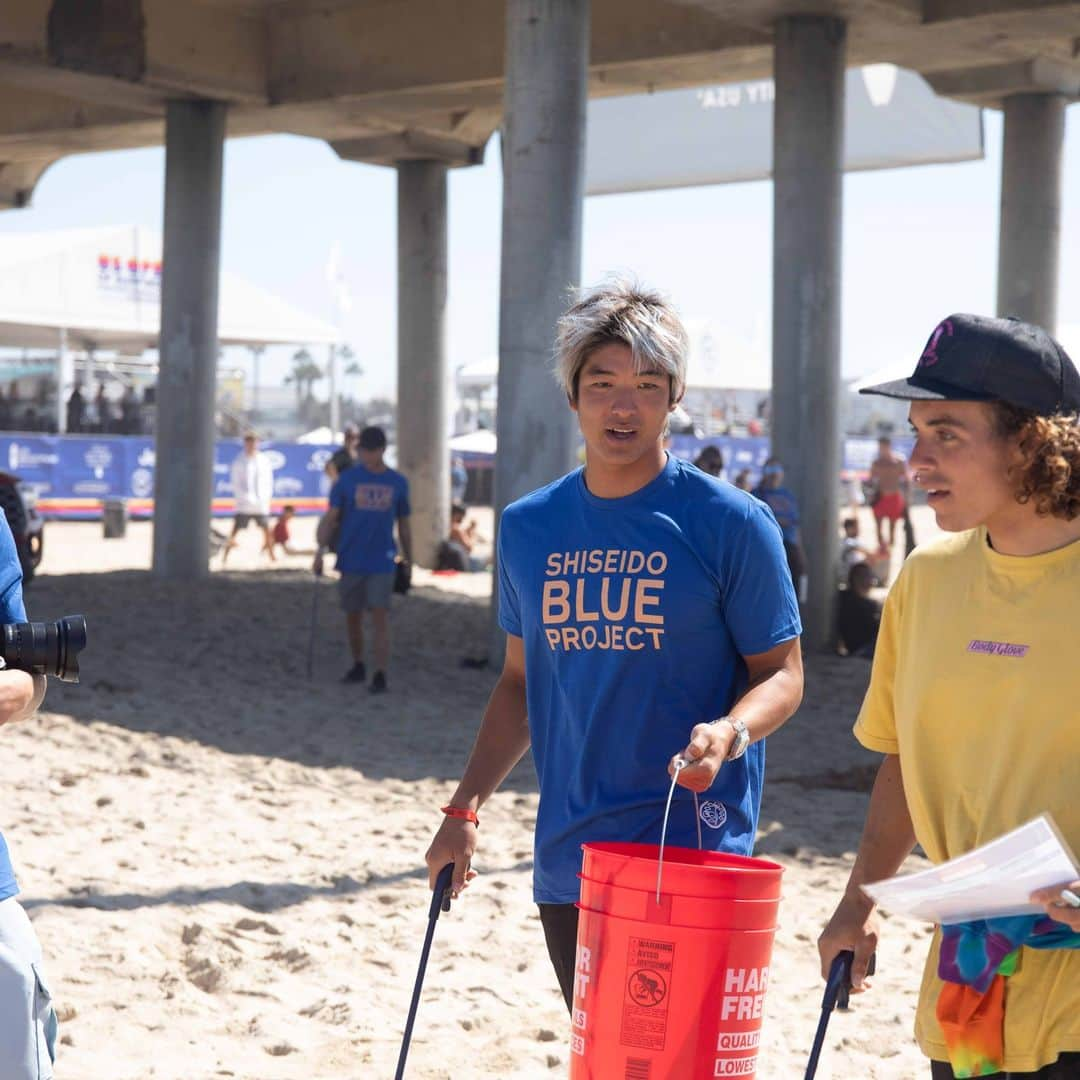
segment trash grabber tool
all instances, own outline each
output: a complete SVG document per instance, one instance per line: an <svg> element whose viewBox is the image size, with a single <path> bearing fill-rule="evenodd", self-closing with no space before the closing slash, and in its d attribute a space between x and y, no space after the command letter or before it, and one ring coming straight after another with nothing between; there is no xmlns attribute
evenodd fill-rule
<svg viewBox="0 0 1080 1080"><path fill-rule="evenodd" d="M837 954L833 961L829 971L822 1002L822 1010L804 1080L812 1080L816 1075L819 1058L824 1042L830 1016L834 1008L847 1009L851 984L851 968L855 954L850 950L844 950ZM870 957L867 974L872 975L875 969L875 956Z"/></svg>
<svg viewBox="0 0 1080 1080"><path fill-rule="evenodd" d="M407 1056L411 1041L413 1028L436 923L441 911L449 911L451 902L449 892L454 867L454 863L448 863L439 873L436 880L429 909L428 925L422 950L416 979L394 1080L403 1080Z"/></svg>

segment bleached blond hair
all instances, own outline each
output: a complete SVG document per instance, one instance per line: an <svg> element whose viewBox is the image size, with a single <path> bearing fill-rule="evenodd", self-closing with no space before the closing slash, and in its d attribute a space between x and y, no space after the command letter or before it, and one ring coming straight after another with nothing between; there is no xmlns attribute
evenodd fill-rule
<svg viewBox="0 0 1080 1080"><path fill-rule="evenodd" d="M680 401L685 391L689 339L682 322L667 298L629 278L613 277L594 287L583 291L558 322L555 346L556 375L570 400L576 402L581 371L592 352L606 344L619 343L630 347L636 372L659 371L670 376L670 405Z"/></svg>

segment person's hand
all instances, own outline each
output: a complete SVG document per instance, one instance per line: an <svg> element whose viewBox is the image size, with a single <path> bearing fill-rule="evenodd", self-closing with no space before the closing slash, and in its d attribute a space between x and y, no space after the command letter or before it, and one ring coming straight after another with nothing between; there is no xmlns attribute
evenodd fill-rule
<svg viewBox="0 0 1080 1080"><path fill-rule="evenodd" d="M40 680L43 692L44 676L34 676L27 672L19 669L1 669L0 674L0 726L8 722L25 718L34 710L37 693L37 685Z"/></svg>
<svg viewBox="0 0 1080 1080"><path fill-rule="evenodd" d="M1080 906L1074 906L1062 896L1063 889L1080 898L1080 881L1073 881L1064 884L1040 890L1032 894L1030 898L1032 902L1042 905L1047 915L1054 920L1062 923L1075 932L1080 932Z"/></svg>
<svg viewBox="0 0 1080 1080"><path fill-rule="evenodd" d="M319 577L323 576L324 570L324 558L321 550L315 555L312 566L312 571L315 576Z"/></svg>
<svg viewBox="0 0 1080 1080"><path fill-rule="evenodd" d="M871 983L867 981L867 969L878 943L878 921L873 912L873 904L863 895L846 894L818 939L818 948L823 979L827 979L831 965L837 954L844 950L852 950L854 954L851 971L851 992L861 992L870 988Z"/></svg>
<svg viewBox="0 0 1080 1080"><path fill-rule="evenodd" d="M429 887L434 888L438 874L447 863L454 862L454 868L451 884L451 898L457 900L461 893L476 876L476 872L471 867L471 861L477 845L478 831L476 825L464 819L448 817L442 823L425 855L425 859L429 872Z"/></svg>
<svg viewBox="0 0 1080 1080"><path fill-rule="evenodd" d="M678 773L678 784L699 794L710 787L720 770L734 741L735 731L729 723L697 724L692 731L690 741L686 747L669 761L668 774L674 778L676 771L676 761L680 758L687 763Z"/></svg>

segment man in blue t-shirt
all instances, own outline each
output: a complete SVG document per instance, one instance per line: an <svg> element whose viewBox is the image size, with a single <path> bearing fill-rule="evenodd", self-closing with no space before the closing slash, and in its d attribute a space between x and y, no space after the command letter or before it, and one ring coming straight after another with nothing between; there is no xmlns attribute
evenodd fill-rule
<svg viewBox="0 0 1080 1080"><path fill-rule="evenodd" d="M42 953L33 928L15 896L19 892L5 840L0 833L0 1075L6 1080L33 1080L52 1076L52 1062L55 1050L56 1020L42 974ZM10 668L0 670L0 726L28 717L38 708L45 694L45 678ZM26 622L22 593L22 575L16 548L6 521L0 514L0 625Z"/></svg>
<svg viewBox="0 0 1080 1080"><path fill-rule="evenodd" d="M806 591L806 561L801 542L800 521L798 502L793 492L783 486L784 468L778 458L770 458L764 465L760 485L751 493L769 506L781 530L786 558L793 583L797 591L800 602L804 602Z"/></svg>
<svg viewBox="0 0 1080 1080"><path fill-rule="evenodd" d="M394 538L395 524L401 548L401 562L411 565L411 547L409 489L407 478L385 464L386 435L380 427L368 426L359 435L359 461L340 474L330 491L328 511L318 526L319 548L327 547L335 536L336 567L340 571L339 598L346 617L348 639L353 662L343 681L353 683L365 683L363 612L370 611L372 617L374 672L369 689L373 694L388 690L387 674L390 651L389 612L399 551ZM315 573L322 574L322 553L316 557Z"/></svg>
<svg viewBox="0 0 1080 1080"><path fill-rule="evenodd" d="M561 382L580 423L586 449L585 466L507 507L499 528L499 622L508 634L503 671L490 699L470 760L426 857L432 878L449 862L455 863L452 892L458 895L473 875L470 864L477 845L477 811L531 745L541 788L535 838L534 887L550 955L569 1009L572 999L581 843L588 841L657 842L675 755L693 763L677 775L680 785L705 794L699 810L704 846L745 855L753 848L763 777L765 736L789 719L802 697L800 622L777 524L763 503L667 454L662 446L668 417L685 390L687 335L663 297L617 281L586 295L560 319L557 349ZM672 844L697 846L697 827L692 799L674 801L667 837Z"/></svg>

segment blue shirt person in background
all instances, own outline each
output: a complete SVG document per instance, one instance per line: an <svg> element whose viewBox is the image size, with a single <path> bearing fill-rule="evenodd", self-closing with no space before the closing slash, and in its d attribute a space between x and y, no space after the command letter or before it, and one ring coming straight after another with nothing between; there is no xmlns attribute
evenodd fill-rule
<svg viewBox="0 0 1080 1080"><path fill-rule="evenodd" d="M39 1077L51 1077L57 1024L42 972L42 952L32 926L17 899L18 887L5 841L0 834L0 1074L7 1080L35 1080ZM45 677L11 669L0 671L0 726L30 716L39 706L45 694ZM0 514L0 624L26 622L22 593L22 575L14 541L5 518Z"/></svg>
<svg viewBox="0 0 1080 1080"><path fill-rule="evenodd" d="M503 670L483 716L474 750L426 857L432 879L447 862L454 862L452 892L457 895L474 875L470 865L477 846L476 813L531 745L541 788L535 839L534 891L552 962L569 1009L572 998L581 843L587 841L658 841L672 763L677 755L693 762L677 775L680 785L705 794L701 809L703 842L712 849L748 854L753 844L763 777L765 737L791 717L802 695L799 613L785 564L780 529L763 503L667 454L662 445L669 415L685 390L687 335L676 314L661 295L618 280L587 293L560 319L556 349L561 382L585 438L585 466L507 507L499 528L499 622L508 634ZM692 799L676 800L669 829L669 842L696 847L697 828Z"/></svg>
<svg viewBox="0 0 1080 1080"><path fill-rule="evenodd" d="M315 561L315 574L322 574L322 548L332 546L336 553L336 568L340 571L339 598L346 617L348 640L353 662L343 681L363 684L366 680L363 626L364 611L370 611L372 620L374 671L369 689L374 694L388 690L387 674L390 655L389 615L399 549L394 537L396 525L403 563L411 564L409 484L402 474L388 467L383 460L387 441L383 429L369 425L359 433L358 463L346 468L335 481L329 496L330 507L317 528L320 552Z"/></svg>
<svg viewBox="0 0 1080 1080"><path fill-rule="evenodd" d="M761 484L752 492L754 496L768 505L781 529L786 557L792 581L797 590L800 603L805 602L806 590L806 561L801 542L799 508L795 494L783 486L784 469L778 458L773 457L768 459L763 468Z"/></svg>

